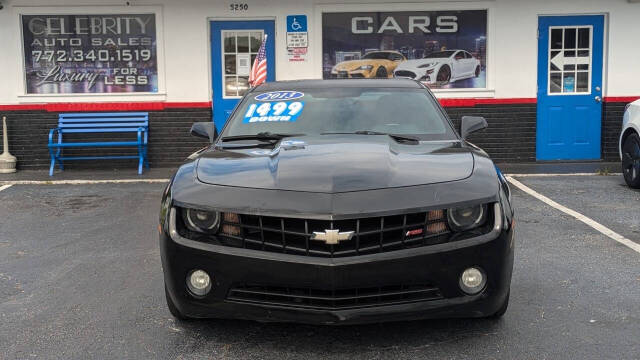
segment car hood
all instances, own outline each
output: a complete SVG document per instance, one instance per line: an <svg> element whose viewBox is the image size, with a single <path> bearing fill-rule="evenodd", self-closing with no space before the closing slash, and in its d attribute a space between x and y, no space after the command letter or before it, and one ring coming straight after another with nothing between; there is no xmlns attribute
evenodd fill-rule
<svg viewBox="0 0 640 360"><path fill-rule="evenodd" d="M196 171L198 180L204 183L228 186L264 189L327 193L335 193L430 184L459 180L469 177L473 173L474 161L472 153L458 141L431 141L413 145L399 143L387 136L349 135L321 135L313 137L288 138L272 149L213 149L203 152L198 158ZM224 145L232 146L239 143L230 142Z"/></svg>

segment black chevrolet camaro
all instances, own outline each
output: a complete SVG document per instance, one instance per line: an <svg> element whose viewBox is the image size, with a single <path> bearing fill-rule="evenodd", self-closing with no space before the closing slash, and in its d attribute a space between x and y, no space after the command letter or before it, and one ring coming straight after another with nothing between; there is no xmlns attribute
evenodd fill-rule
<svg viewBox="0 0 640 360"><path fill-rule="evenodd" d="M208 138L212 145L194 154L176 172L163 195L160 217L160 245L167 303L176 318L233 318L325 324L344 324L446 317L501 317L508 306L514 251L513 215L508 184L485 152L464 140L469 133L488 126L481 117L463 117L459 134L431 92L423 84L405 79L380 80L316 80L266 83L246 93L218 135L211 122L193 124L191 134Z"/></svg>

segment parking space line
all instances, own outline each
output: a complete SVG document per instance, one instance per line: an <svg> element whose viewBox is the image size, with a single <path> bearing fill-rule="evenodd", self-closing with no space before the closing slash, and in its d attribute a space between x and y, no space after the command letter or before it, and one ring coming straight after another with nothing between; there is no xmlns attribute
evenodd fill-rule
<svg viewBox="0 0 640 360"><path fill-rule="evenodd" d="M108 180L48 180L44 181L36 180L26 180L4 181L0 181L0 184L9 185L9 186L14 185L76 185L99 184L111 184L134 183L165 183L169 182L169 179L112 179Z"/></svg>
<svg viewBox="0 0 640 360"><path fill-rule="evenodd" d="M597 173L533 173L529 174L505 174L505 176L516 177L550 177L571 176L622 176L622 173L610 173L606 175L602 175Z"/></svg>
<svg viewBox="0 0 640 360"><path fill-rule="evenodd" d="M640 253L640 245L626 238L603 225L584 215L566 207L537 192L518 181L511 176L506 176L507 180L516 187L550 206L567 214L573 217L589 226L608 237L626 246L639 253Z"/></svg>
<svg viewBox="0 0 640 360"><path fill-rule="evenodd" d="M13 185L9 184L6 184L8 185L4 185L0 186L0 191L2 191L6 189L7 189Z"/></svg>

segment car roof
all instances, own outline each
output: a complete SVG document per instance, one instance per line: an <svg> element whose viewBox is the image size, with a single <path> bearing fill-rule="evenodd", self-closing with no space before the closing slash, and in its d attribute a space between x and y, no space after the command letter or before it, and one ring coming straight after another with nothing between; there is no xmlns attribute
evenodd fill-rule
<svg viewBox="0 0 640 360"><path fill-rule="evenodd" d="M397 78L399 79L342 79L320 80L301 80L285 81L267 82L255 88L253 91L282 91L302 89L315 89L338 88L402 88L425 89L422 85L414 80Z"/></svg>

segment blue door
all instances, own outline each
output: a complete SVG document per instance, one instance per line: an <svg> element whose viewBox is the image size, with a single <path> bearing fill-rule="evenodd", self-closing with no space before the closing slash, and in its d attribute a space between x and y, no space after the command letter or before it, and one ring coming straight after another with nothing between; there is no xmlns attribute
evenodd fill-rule
<svg viewBox="0 0 640 360"><path fill-rule="evenodd" d="M267 57L267 81L275 81L275 26L274 21L211 21L211 53L213 97L212 101L213 111L213 119L217 129L221 130L229 116L241 97L249 90L249 73L264 36L267 35L266 51Z"/></svg>
<svg viewBox="0 0 640 360"><path fill-rule="evenodd" d="M601 158L602 86L604 16L545 16L539 18L537 118L537 160L584 160Z"/></svg>

